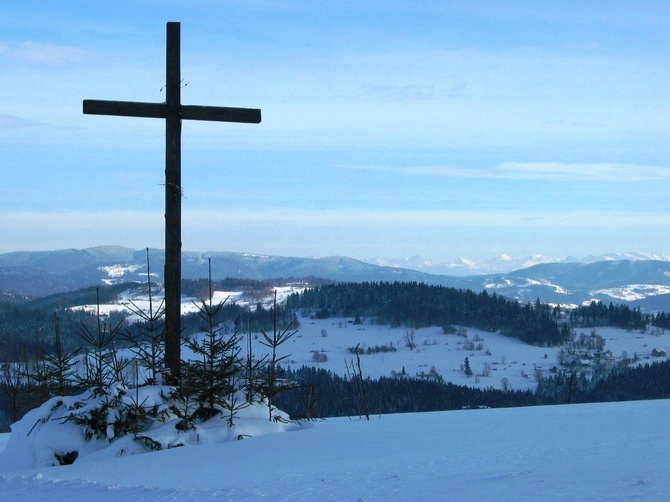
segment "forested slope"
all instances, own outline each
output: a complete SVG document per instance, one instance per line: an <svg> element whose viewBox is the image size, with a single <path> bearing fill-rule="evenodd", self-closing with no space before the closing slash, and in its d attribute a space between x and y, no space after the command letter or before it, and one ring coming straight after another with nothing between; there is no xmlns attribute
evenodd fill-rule
<svg viewBox="0 0 670 502"><path fill-rule="evenodd" d="M287 309L309 309L315 311L317 316L358 317L372 318L375 322L397 326L403 325L415 328L441 325L446 331L456 325L464 325L493 332L499 330L503 334L536 345L555 346L569 339L569 328L559 321L561 311L540 303L526 304L508 300L495 294L490 295L485 291L481 293L414 282L402 283L372 282L324 285L313 289L306 289L289 297L287 301Z"/></svg>

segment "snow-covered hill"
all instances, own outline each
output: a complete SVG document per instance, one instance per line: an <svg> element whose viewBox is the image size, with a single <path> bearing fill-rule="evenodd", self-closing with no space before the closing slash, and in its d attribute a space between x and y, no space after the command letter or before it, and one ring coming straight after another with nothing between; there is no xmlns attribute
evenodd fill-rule
<svg viewBox="0 0 670 502"><path fill-rule="evenodd" d="M0 473L0 499L10 501L164 501L317 500L321 501L458 500L466 501L507 500L667 500L670 489L667 418L670 414L670 400L507 409L471 410L373 417L369 422L344 418L315 422L302 430L272 434L231 442L177 448L134 456L122 456L66 466Z"/></svg>
<svg viewBox="0 0 670 502"><path fill-rule="evenodd" d="M355 357L349 349L359 345L364 376L374 378L403 373L412 377L438 375L448 382L472 387L520 390L536 390L538 376L548 376L557 363L557 355L561 348L532 346L513 338L468 327L458 326L458 333L446 334L441 327L414 329L375 324L372 319L363 319L362 325L355 325L352 318L315 319L308 317L299 317L300 326L298 332L281 349L287 356L286 364L295 369L304 365L322 368L342 376L346 375L345 362ZM670 332L658 329L641 332L608 327L576 329L576 334L584 333L588 336L593 332L604 338L612 363L637 356L641 362L663 361L669 357L653 357L653 349L670 353ZM258 300L244 297L240 292L219 292L214 293L214 301L222 301L228 298L242 305L250 303L255 305ZM131 301L140 308L147 303L142 295L135 296L128 291L121 302ZM261 343L262 337L253 337L253 354L260 356L269 350ZM197 305L194 298L183 298L182 313L197 311ZM277 289L279 302L297 288L289 286ZM123 304L100 305L101 314L124 308ZM469 378L463 373L463 364L467 356L474 375ZM410 332L416 348L409 349L405 340ZM268 297L265 301L266 307L270 307L272 299ZM389 347L393 350L374 350L381 347ZM588 361L584 361L584 371L588 371ZM316 363L315 352L321 355ZM95 306L80 306L94 310ZM154 301L161 302L160 294Z"/></svg>

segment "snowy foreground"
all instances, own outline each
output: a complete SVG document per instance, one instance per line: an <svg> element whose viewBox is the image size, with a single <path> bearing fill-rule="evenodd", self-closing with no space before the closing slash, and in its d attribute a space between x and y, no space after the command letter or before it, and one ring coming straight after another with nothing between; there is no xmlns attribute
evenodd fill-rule
<svg viewBox="0 0 670 502"><path fill-rule="evenodd" d="M373 417L370 421L342 418L309 423L300 429L268 434L239 441L184 447L156 452L22 471L7 471L0 473L0 500L139 501L288 500L622 500L631 499L670 500L670 457L668 453L670 400L636 402L505 409L471 410Z"/></svg>

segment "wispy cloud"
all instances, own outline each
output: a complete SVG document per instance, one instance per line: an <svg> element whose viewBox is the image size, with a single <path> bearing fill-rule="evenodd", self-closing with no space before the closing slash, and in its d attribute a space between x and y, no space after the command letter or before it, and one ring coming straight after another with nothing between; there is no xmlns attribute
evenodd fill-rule
<svg viewBox="0 0 670 502"><path fill-rule="evenodd" d="M12 115L0 115L0 129L15 129L28 127L32 127L42 125L39 121L34 120Z"/></svg>
<svg viewBox="0 0 670 502"><path fill-rule="evenodd" d="M93 53L90 51L76 47L47 44L31 41L26 41L22 42L0 42L0 57L6 57L31 63L40 65L61 66L79 63L90 57Z"/></svg>
<svg viewBox="0 0 670 502"><path fill-rule="evenodd" d="M606 163L580 164L550 163L511 163L504 163L499 166L501 172L507 173L513 178L560 180L573 181L634 182L670 179L670 167L651 166L631 164L610 164Z"/></svg>
<svg viewBox="0 0 670 502"><path fill-rule="evenodd" d="M231 227L253 225L265 225L281 228L297 227L308 228L336 228L357 227L378 228L382 227L409 228L420 226L433 227L540 227L544 228L553 227L595 226L608 227L643 226L647 227L666 226L670 225L670 215L660 212L653 214L646 212L591 210L529 212L514 210L407 210L401 209L379 210L347 208L339 209L295 209L287 207L269 207L265 209L241 209L222 212L200 211L185 211L184 216L185 225L190 227L213 226Z"/></svg>
<svg viewBox="0 0 670 502"><path fill-rule="evenodd" d="M297 227L309 229L360 227L377 228L381 227L410 228L418 226L441 227L486 227L495 226L524 227L609 226L643 225L650 227L661 225L670 226L670 215L660 212L655 214L621 211L614 214L610 211L599 210L526 212L515 210L490 210L360 209L353 208L331 209L297 209L289 207L268 206L257 208L243 208L220 211L188 210L183 211L184 229L207 228L211 229L267 226L275 229ZM162 212L121 210L88 212L12 211L0 213L0 231L4 232L31 229L57 229L61 231L98 229L104 232L131 231L150 229L152 233L162 232L163 216Z"/></svg>
<svg viewBox="0 0 670 502"><path fill-rule="evenodd" d="M161 212L139 211L81 211L6 211L0 213L1 224L0 231L16 232L31 229L54 231L87 230L104 229L111 232L130 229L145 229L149 227L156 227L158 222L164 220Z"/></svg>
<svg viewBox="0 0 670 502"><path fill-rule="evenodd" d="M469 168L454 166L399 166L377 165L340 165L339 168L378 171L385 171L406 174L460 178L487 179L531 180L605 182L639 182L670 179L670 167L652 166L629 164L585 163L529 162L530 163L506 162L493 167Z"/></svg>
<svg viewBox="0 0 670 502"><path fill-rule="evenodd" d="M449 87L445 88L431 84L419 85L415 84L393 85L365 85L360 87L363 97L369 99L377 99L397 101L431 100L439 98L450 98L462 96L465 92L468 86L466 82L462 81L456 83Z"/></svg>

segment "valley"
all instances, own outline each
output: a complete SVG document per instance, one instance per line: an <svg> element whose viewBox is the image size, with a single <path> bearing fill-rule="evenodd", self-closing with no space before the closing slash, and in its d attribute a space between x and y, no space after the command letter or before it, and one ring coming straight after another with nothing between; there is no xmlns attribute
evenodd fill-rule
<svg viewBox="0 0 670 502"><path fill-rule="evenodd" d="M493 388L503 390L536 390L539 378L574 369L590 375L598 363L611 367L621 362L633 365L665 361L670 350L670 333L657 328L631 331L613 327L575 328L575 337L597 335L603 338L605 345L602 351L605 355L602 361L594 360L595 350L578 351L579 360L574 356L560 356L560 351L566 352L565 346L545 347L531 345L504 335L466 326L457 326L455 333L446 334L442 327L408 328L377 324L374 319L364 318L358 326L352 317L315 318L314 313L303 312L298 315L299 326L296 333L281 349L287 357L285 364L292 368L311 366L329 371L340 376L347 376L346 364L356 357L354 349L358 346L364 376L376 379L383 377L407 377L441 381L481 389ZM247 296L241 291L214 291L213 303L225 301L253 308L259 303L267 309L271 308L274 298L272 294L263 298ZM118 303L107 303L99 306L101 314L106 315L116 311L128 311L129 303L148 310L149 298L145 293L129 291L122 294ZM259 333L252 333L252 350L256 358L268 353ZM283 302L290 294L302 290L302 286L289 285L276 288L278 302ZM182 304L182 314L198 312L199 299L184 297ZM473 375L468 377L464 371L464 361L467 356ZM97 305L81 305L73 309L97 310ZM159 293L153 300L155 309L160 304L162 298ZM246 357L246 344L241 353ZM413 348L408 347L410 337Z"/></svg>

